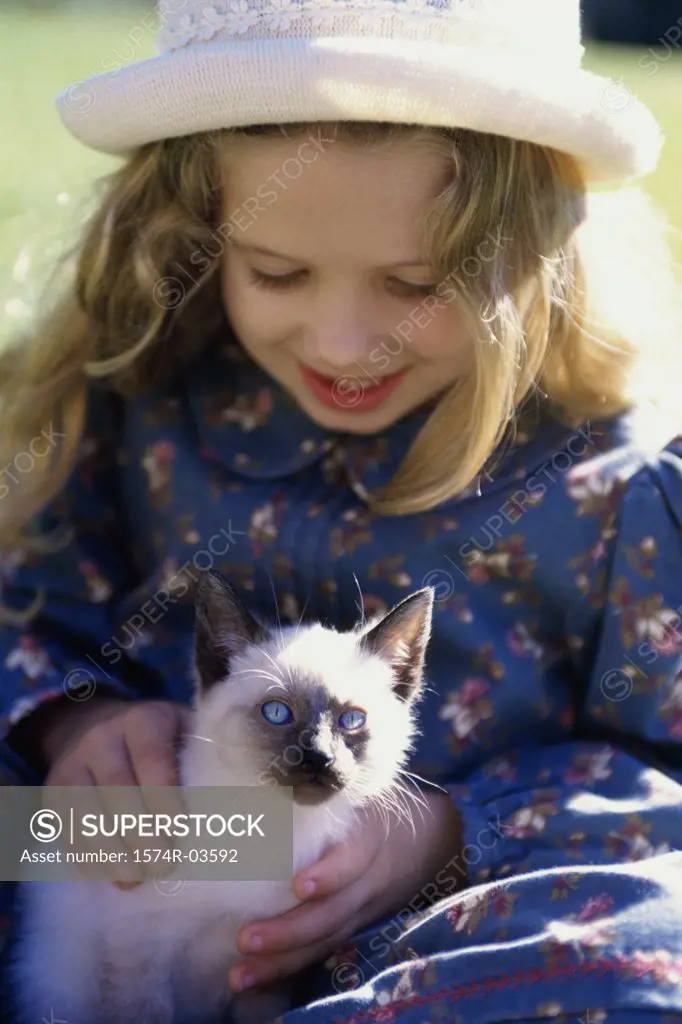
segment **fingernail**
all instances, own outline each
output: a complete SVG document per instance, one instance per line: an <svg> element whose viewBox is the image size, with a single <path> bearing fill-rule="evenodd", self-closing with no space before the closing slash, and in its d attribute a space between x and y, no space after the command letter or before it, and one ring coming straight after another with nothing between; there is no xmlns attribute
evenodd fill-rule
<svg viewBox="0 0 682 1024"><path fill-rule="evenodd" d="M254 973L250 971L245 971L240 973L237 982L238 991L242 991L254 985L256 979Z"/></svg>
<svg viewBox="0 0 682 1024"><path fill-rule="evenodd" d="M251 952L259 952L263 947L263 941L262 936L256 933L252 933L246 938L245 945L246 949Z"/></svg>
<svg viewBox="0 0 682 1024"><path fill-rule="evenodd" d="M308 896L313 895L317 888L317 882L312 879L307 879L303 884L302 888L305 895Z"/></svg>

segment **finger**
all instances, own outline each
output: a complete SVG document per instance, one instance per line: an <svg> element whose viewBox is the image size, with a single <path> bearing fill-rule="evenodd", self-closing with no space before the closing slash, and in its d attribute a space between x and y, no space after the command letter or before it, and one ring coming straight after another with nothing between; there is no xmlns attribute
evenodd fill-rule
<svg viewBox="0 0 682 1024"><path fill-rule="evenodd" d="M298 899L306 900L323 895L330 895L346 888L365 873L376 855L373 847L356 835L352 841L345 841L330 848L319 861L298 873L293 880L294 893Z"/></svg>
<svg viewBox="0 0 682 1024"><path fill-rule="evenodd" d="M43 783L44 787L56 787L62 789L69 787L94 786L94 780L87 768L81 763L72 762L68 758L59 762L51 769ZM50 794L51 798L58 799L57 795Z"/></svg>
<svg viewBox="0 0 682 1024"><path fill-rule="evenodd" d="M172 850L176 847L173 836L173 823L176 815L186 813L186 809L182 800L178 795L181 791L178 786L162 785L157 786L145 784L138 789L142 809L144 829L140 828L138 834L130 836L129 843L137 851L133 855L142 865L143 874L148 878L163 878L173 870L174 863ZM135 769L135 756L126 743L126 750L137 781L145 778L145 768L139 769L139 758Z"/></svg>
<svg viewBox="0 0 682 1024"><path fill-rule="evenodd" d="M253 957L239 963L229 970L228 983L233 992L243 991L247 988L269 984L278 980L292 976L311 964L323 960L332 952L342 946L345 940L356 931L354 922L348 921L342 929L321 942L316 942L296 949L266 957Z"/></svg>
<svg viewBox="0 0 682 1024"><path fill-rule="evenodd" d="M173 871L174 863L171 852L175 847L173 832L173 821L176 816L186 814L188 810L183 799L183 791L178 784L179 780L176 759L176 745L184 719L181 712L186 709L178 708L164 708L163 712L139 717L124 734L128 755L147 813L153 815L154 837L143 844L147 849L143 856L152 856L155 878L160 878Z"/></svg>
<svg viewBox="0 0 682 1024"><path fill-rule="evenodd" d="M150 811L156 814L168 814L171 818L177 814L186 813L187 809L183 800L177 770L175 746L182 718L177 714L171 723L165 724L163 717L144 717L135 722L125 733L126 746L137 784L143 789L142 796Z"/></svg>
<svg viewBox="0 0 682 1024"><path fill-rule="evenodd" d="M143 881L143 868L135 855L134 851L120 834L111 836L98 836L83 840L88 843L88 847L98 858L105 855L110 859L103 864L97 861L97 876L100 880L104 877L119 889L125 891L137 888ZM99 799L98 816L110 817L112 802L101 798L110 791L94 786L92 793ZM128 786L127 791L132 794L135 790ZM129 812L126 804L125 813Z"/></svg>
<svg viewBox="0 0 682 1024"><path fill-rule="evenodd" d="M342 927L366 902L366 895L363 885L346 889L330 897L306 903L274 918L251 923L239 932L237 944L242 954L257 953L275 953L289 951L321 941Z"/></svg>
<svg viewBox="0 0 682 1024"><path fill-rule="evenodd" d="M127 853L120 842L113 838L98 836L91 837L84 831L83 824L86 815L94 815L93 821L99 822L104 810L99 798L101 792L95 784L94 777L84 764L64 761L49 778L48 784L57 787L51 792L61 792L63 799L68 805L65 813L73 812L73 829L64 830L64 839L69 857L80 877L90 880L119 882L121 888L133 888L136 874L134 866L130 864Z"/></svg>
<svg viewBox="0 0 682 1024"><path fill-rule="evenodd" d="M78 877L95 880L98 876L97 867L82 857L83 852L90 851L90 846L86 837L82 836L79 825L83 814L93 810L94 780L85 766L67 757L57 762L46 777L44 784L45 800L43 805L55 811L61 817L62 829L58 841L63 850L64 863L73 864L73 869ZM73 815L74 824L73 833L70 824Z"/></svg>
<svg viewBox="0 0 682 1024"><path fill-rule="evenodd" d="M109 837L102 837L101 847L116 856L111 863L127 865L130 869L122 872L115 872L114 877L126 881L135 879L137 885L150 873L153 866L151 859L145 860L145 850L158 845L156 838L150 841L139 835L140 816L148 813L136 781L123 736L115 733L100 749L90 768L96 783L103 813L107 819L107 831L112 831L114 815L118 815L119 826L116 834ZM123 815L133 815L132 827L123 834L121 817Z"/></svg>
<svg viewBox="0 0 682 1024"><path fill-rule="evenodd" d="M130 725L124 730L127 744L139 786L178 787L177 748L182 732L187 726L187 709L178 706L161 707L145 715L138 715L131 719Z"/></svg>

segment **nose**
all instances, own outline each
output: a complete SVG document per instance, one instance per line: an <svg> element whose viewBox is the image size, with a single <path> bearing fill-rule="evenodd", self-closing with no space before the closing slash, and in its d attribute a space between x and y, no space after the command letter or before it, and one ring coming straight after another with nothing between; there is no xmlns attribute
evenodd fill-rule
<svg viewBox="0 0 682 1024"><path fill-rule="evenodd" d="M365 307L361 309L359 303L353 303L351 298L344 296L344 301L335 302L333 308L327 308L316 316L306 342L307 355L312 359L329 367L344 369L367 357L376 346L376 342L372 340L372 332L369 328L370 311Z"/></svg>
<svg viewBox="0 0 682 1024"><path fill-rule="evenodd" d="M317 336L307 347L307 353L312 359L331 367L341 370L352 366L366 358L375 346L370 345L362 335L358 332L341 336L338 332L327 332L323 334L319 332Z"/></svg>
<svg viewBox="0 0 682 1024"><path fill-rule="evenodd" d="M310 749L305 751L301 767L318 773L329 769L334 762L335 758L331 753L323 750Z"/></svg>

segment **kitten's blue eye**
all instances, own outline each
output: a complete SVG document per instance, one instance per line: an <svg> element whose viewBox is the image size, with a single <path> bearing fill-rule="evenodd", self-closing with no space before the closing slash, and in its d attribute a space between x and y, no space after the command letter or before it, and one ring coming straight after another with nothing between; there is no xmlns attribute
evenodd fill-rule
<svg viewBox="0 0 682 1024"><path fill-rule="evenodd" d="M293 719L293 714L288 705L281 701L275 700L264 703L261 707L261 711L265 719L271 724L276 725L280 725L288 723Z"/></svg>
<svg viewBox="0 0 682 1024"><path fill-rule="evenodd" d="M339 724L344 730L353 731L359 729L365 724L366 718L366 714L359 709L353 708L342 713L339 717Z"/></svg>

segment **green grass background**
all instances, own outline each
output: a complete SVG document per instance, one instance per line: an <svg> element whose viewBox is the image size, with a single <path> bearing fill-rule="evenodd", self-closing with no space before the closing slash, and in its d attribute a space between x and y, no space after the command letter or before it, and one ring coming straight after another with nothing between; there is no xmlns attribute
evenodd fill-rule
<svg viewBox="0 0 682 1024"><path fill-rule="evenodd" d="M63 0L59 6L42 8L37 0L33 9L0 7L0 339L16 330L38 300L41 284L55 257L73 238L88 201L92 179L116 166L116 160L91 152L74 141L62 127L53 103L55 95L70 84L102 71L102 61L139 59L154 54L153 34L143 19L150 8L120 0L81 4L76 0ZM643 183L667 214L674 230L672 242L676 259L682 261L682 51L657 65L656 74L638 62L652 59L647 49L589 46L585 66L618 79L653 108L668 138L660 168ZM145 34L139 46L130 41L132 35ZM654 51L662 57L667 55L662 46Z"/></svg>

